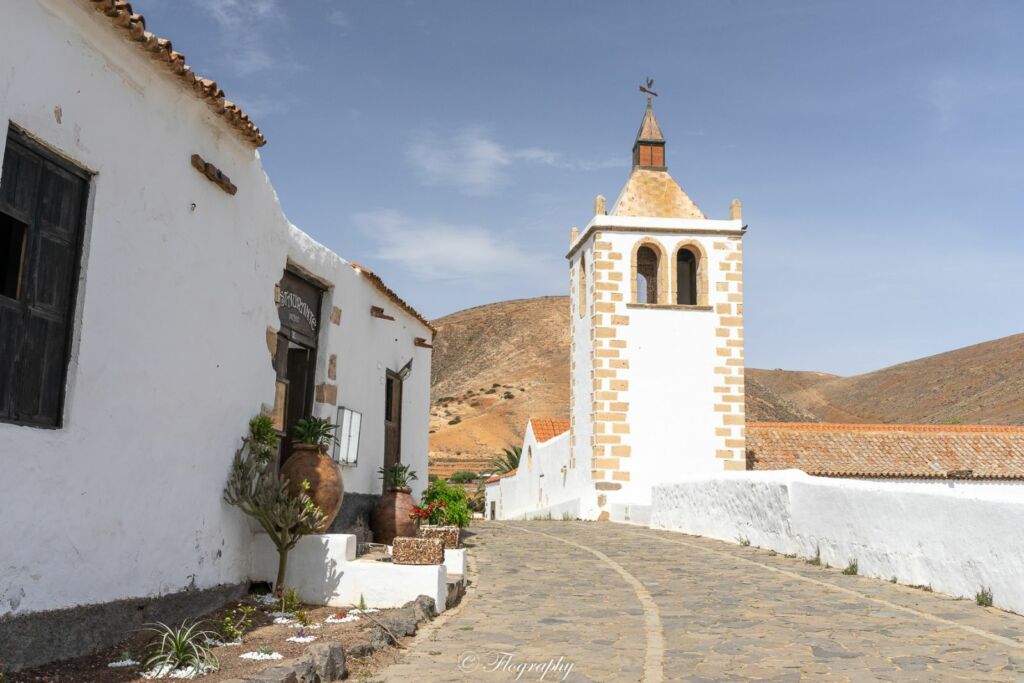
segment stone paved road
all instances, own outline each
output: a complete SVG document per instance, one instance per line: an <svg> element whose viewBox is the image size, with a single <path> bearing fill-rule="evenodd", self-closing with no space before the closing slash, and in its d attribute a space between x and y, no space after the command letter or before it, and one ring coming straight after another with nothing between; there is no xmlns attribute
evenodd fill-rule
<svg viewBox="0 0 1024 683"><path fill-rule="evenodd" d="M623 525L579 522L478 522L470 539L474 584L463 603L416 638L411 649L375 681L516 681L562 681L789 680L864 681L965 680L1024 681L1024 618L941 595L865 577L842 575L839 570L811 566L802 560L702 538Z"/></svg>

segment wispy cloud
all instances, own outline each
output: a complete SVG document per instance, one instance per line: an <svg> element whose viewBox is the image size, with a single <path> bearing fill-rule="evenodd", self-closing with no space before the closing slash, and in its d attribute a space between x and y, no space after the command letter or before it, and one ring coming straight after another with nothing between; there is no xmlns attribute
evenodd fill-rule
<svg viewBox="0 0 1024 683"><path fill-rule="evenodd" d="M519 277L526 271L539 267L538 260L498 233L475 226L462 226L435 220L412 217L395 210L384 209L355 214L353 218L356 225L365 235L376 242L375 259L397 263L419 279L433 281L457 281L483 277L496 281L506 276Z"/></svg>
<svg viewBox="0 0 1024 683"><path fill-rule="evenodd" d="M345 33L351 26L351 22L347 13L336 7L333 7L328 10L326 17L328 22L340 28Z"/></svg>
<svg viewBox="0 0 1024 683"><path fill-rule="evenodd" d="M508 181L508 171L515 165L538 165L559 168L586 170L605 168L618 164L618 160L569 162L558 152L538 147L519 148L502 144L493 138L485 126L473 125L450 137L443 138L434 134L427 134L414 141L409 148L408 157L424 183L431 186L447 186L456 188L469 195L485 195L493 192Z"/></svg>
<svg viewBox="0 0 1024 683"><path fill-rule="evenodd" d="M223 40L221 50L228 56L231 67L240 75L248 75L271 68L278 62L267 43L268 29L286 19L280 5L280 0L191 0L193 4L210 16L220 28Z"/></svg>

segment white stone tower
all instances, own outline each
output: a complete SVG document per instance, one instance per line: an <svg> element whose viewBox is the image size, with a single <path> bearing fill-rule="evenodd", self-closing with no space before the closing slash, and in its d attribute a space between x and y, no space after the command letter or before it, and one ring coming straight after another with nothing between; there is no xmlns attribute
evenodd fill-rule
<svg viewBox="0 0 1024 683"><path fill-rule="evenodd" d="M581 234L574 227L569 251L572 331L570 469L589 469L595 494L580 510L586 517L644 522L649 514L652 486L688 474L745 468L744 365L742 267L743 224L738 199L731 204L728 220L709 220L667 172L664 140L649 99L633 148L633 165L630 177L610 212L603 197L597 196L594 216Z"/></svg>

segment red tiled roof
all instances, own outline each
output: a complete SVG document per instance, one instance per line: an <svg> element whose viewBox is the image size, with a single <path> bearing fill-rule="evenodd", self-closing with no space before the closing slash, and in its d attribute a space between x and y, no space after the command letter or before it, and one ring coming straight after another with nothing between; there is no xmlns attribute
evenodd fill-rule
<svg viewBox="0 0 1024 683"><path fill-rule="evenodd" d="M811 475L842 477L881 478L1024 479L1024 426L960 425L843 424L829 423L747 423L746 434L748 469L760 470L799 469Z"/></svg>
<svg viewBox="0 0 1024 683"><path fill-rule="evenodd" d="M432 335L436 333L436 329L431 324L428 320L409 304L402 299L391 289L385 284L381 278L372 271L356 263L351 263L352 268L366 277L384 294L394 303L418 320L430 330Z"/></svg>
<svg viewBox="0 0 1024 683"><path fill-rule="evenodd" d="M169 71L180 78L186 87L190 88L197 97L205 101L215 113L221 115L238 134L255 147L264 146L266 140L259 129L239 107L225 98L224 93L215 82L195 74L185 62L185 56L173 50L171 41L159 37L145 30L145 17L133 12L131 4L117 0L82 0L109 18L112 26L121 30L124 36L155 60L161 63Z"/></svg>
<svg viewBox="0 0 1024 683"><path fill-rule="evenodd" d="M517 468L504 473L492 476L485 480L484 485L494 483L506 477L516 474Z"/></svg>
<svg viewBox="0 0 1024 683"><path fill-rule="evenodd" d="M541 417L531 417L530 422L533 427L533 432L538 443L543 443L569 430L570 424L569 420Z"/></svg>

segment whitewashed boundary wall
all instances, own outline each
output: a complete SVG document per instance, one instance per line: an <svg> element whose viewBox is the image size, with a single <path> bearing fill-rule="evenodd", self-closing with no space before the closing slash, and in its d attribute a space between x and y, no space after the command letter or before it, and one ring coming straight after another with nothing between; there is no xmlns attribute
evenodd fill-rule
<svg viewBox="0 0 1024 683"><path fill-rule="evenodd" d="M972 598L983 587L992 588L995 606L1024 615L1024 482L882 481L811 477L797 470L771 472L742 472L690 477L682 481L654 486L651 527L676 531L735 542L742 537L755 546L811 557L820 552L821 562L844 568L852 558L857 560L859 574L896 580L907 585L926 585L950 595Z"/></svg>
<svg viewBox="0 0 1024 683"><path fill-rule="evenodd" d="M586 472L570 466L569 432L566 432L543 443L537 443L530 426L524 439L524 446L519 467L516 473L486 485L486 512L489 516L493 500L497 519L526 519L550 516L557 519L567 516L574 518L591 519L596 517L596 506L593 486Z"/></svg>

